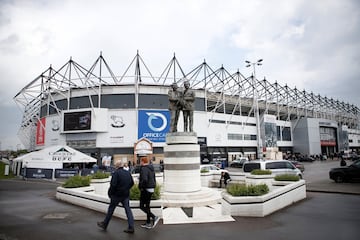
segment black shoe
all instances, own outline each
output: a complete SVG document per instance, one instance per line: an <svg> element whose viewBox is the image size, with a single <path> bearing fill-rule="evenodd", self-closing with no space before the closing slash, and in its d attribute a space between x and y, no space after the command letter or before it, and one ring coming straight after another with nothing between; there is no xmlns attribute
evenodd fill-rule
<svg viewBox="0 0 360 240"><path fill-rule="evenodd" d="M101 228L101 229L105 231L106 230L106 226L105 226L104 222L97 222L97 226Z"/></svg>
<svg viewBox="0 0 360 240"><path fill-rule="evenodd" d="M143 223L145 224L141 224L142 229L143 228L150 229L154 226L150 223Z"/></svg>
<svg viewBox="0 0 360 240"><path fill-rule="evenodd" d="M134 233L134 229L125 229L124 232L127 233L133 234Z"/></svg>

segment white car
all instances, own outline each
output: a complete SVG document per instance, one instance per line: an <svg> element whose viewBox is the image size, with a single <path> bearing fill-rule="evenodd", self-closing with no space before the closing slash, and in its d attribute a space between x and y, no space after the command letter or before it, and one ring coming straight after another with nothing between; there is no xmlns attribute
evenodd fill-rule
<svg viewBox="0 0 360 240"><path fill-rule="evenodd" d="M286 174L291 174L296 175L302 178L302 172L291 163L290 161L286 160L258 160L254 161L251 161L244 163L243 167L243 171L246 172L250 172L255 169L267 170L271 170L273 174L277 175Z"/></svg>
<svg viewBox="0 0 360 240"><path fill-rule="evenodd" d="M227 170L223 169L220 168L214 165L208 164L204 165L200 165L200 172L207 172L213 174L221 174L221 172L228 172Z"/></svg>

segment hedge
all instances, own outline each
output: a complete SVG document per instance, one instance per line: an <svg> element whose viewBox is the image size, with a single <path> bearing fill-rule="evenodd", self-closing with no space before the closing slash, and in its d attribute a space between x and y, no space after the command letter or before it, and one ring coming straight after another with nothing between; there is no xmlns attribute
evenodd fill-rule
<svg viewBox="0 0 360 240"><path fill-rule="evenodd" d="M233 184L229 186L226 189L229 194L233 196L260 196L265 194L269 192L269 189L267 185L265 184L253 185L237 184Z"/></svg>

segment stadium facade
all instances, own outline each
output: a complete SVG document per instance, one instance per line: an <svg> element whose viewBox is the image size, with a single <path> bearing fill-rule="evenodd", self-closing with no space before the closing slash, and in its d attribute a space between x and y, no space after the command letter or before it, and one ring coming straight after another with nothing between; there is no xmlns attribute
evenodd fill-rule
<svg viewBox="0 0 360 240"><path fill-rule="evenodd" d="M172 83L176 82L182 87L184 79L188 79L196 95L194 117L194 130L197 134L201 150L201 160L216 159L228 161L242 155L256 158L258 154L275 153L300 153L306 155L329 155L340 152L360 151L359 108L354 105L275 83L271 83L265 79L259 80L253 75L246 77L238 71L230 73L223 66L214 71L205 61L186 74L174 55L159 77L154 77L138 52L122 75L115 75L101 53L91 68L86 68L71 59L57 70L51 66L21 90L13 99L23 110L23 116L18 135L25 147L30 150L40 149L54 145L67 145L97 158L99 162L104 159L117 158L136 162L139 155L149 154L159 161L163 158L163 148L166 134L169 130L170 116L168 109L168 91ZM179 120L179 131L182 131L182 114Z"/></svg>

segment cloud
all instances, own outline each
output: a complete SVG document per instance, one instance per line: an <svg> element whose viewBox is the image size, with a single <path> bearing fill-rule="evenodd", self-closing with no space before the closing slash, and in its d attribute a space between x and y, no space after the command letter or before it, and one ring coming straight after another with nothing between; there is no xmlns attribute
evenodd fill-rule
<svg viewBox="0 0 360 240"><path fill-rule="evenodd" d="M15 106L12 97L51 65L57 70L71 58L85 67L90 67L101 52L116 75L121 75L139 50L142 57L154 76L159 76L175 53L184 71L188 72L200 64L205 59L215 70L223 64L230 72L238 69L245 75L250 75L252 70L245 67L244 60L255 61L260 58L264 59L263 65L255 70L259 79L265 78L269 81L312 92L360 106L359 88L360 64L360 3L355 0L335 0L319 1L297 0L256 0L252 1L238 0L229 1L211 0L198 0L171 1L163 0L145 1L141 0L125 1L78 0L74 1L15 0L0 2L0 76L0 106Z"/></svg>

